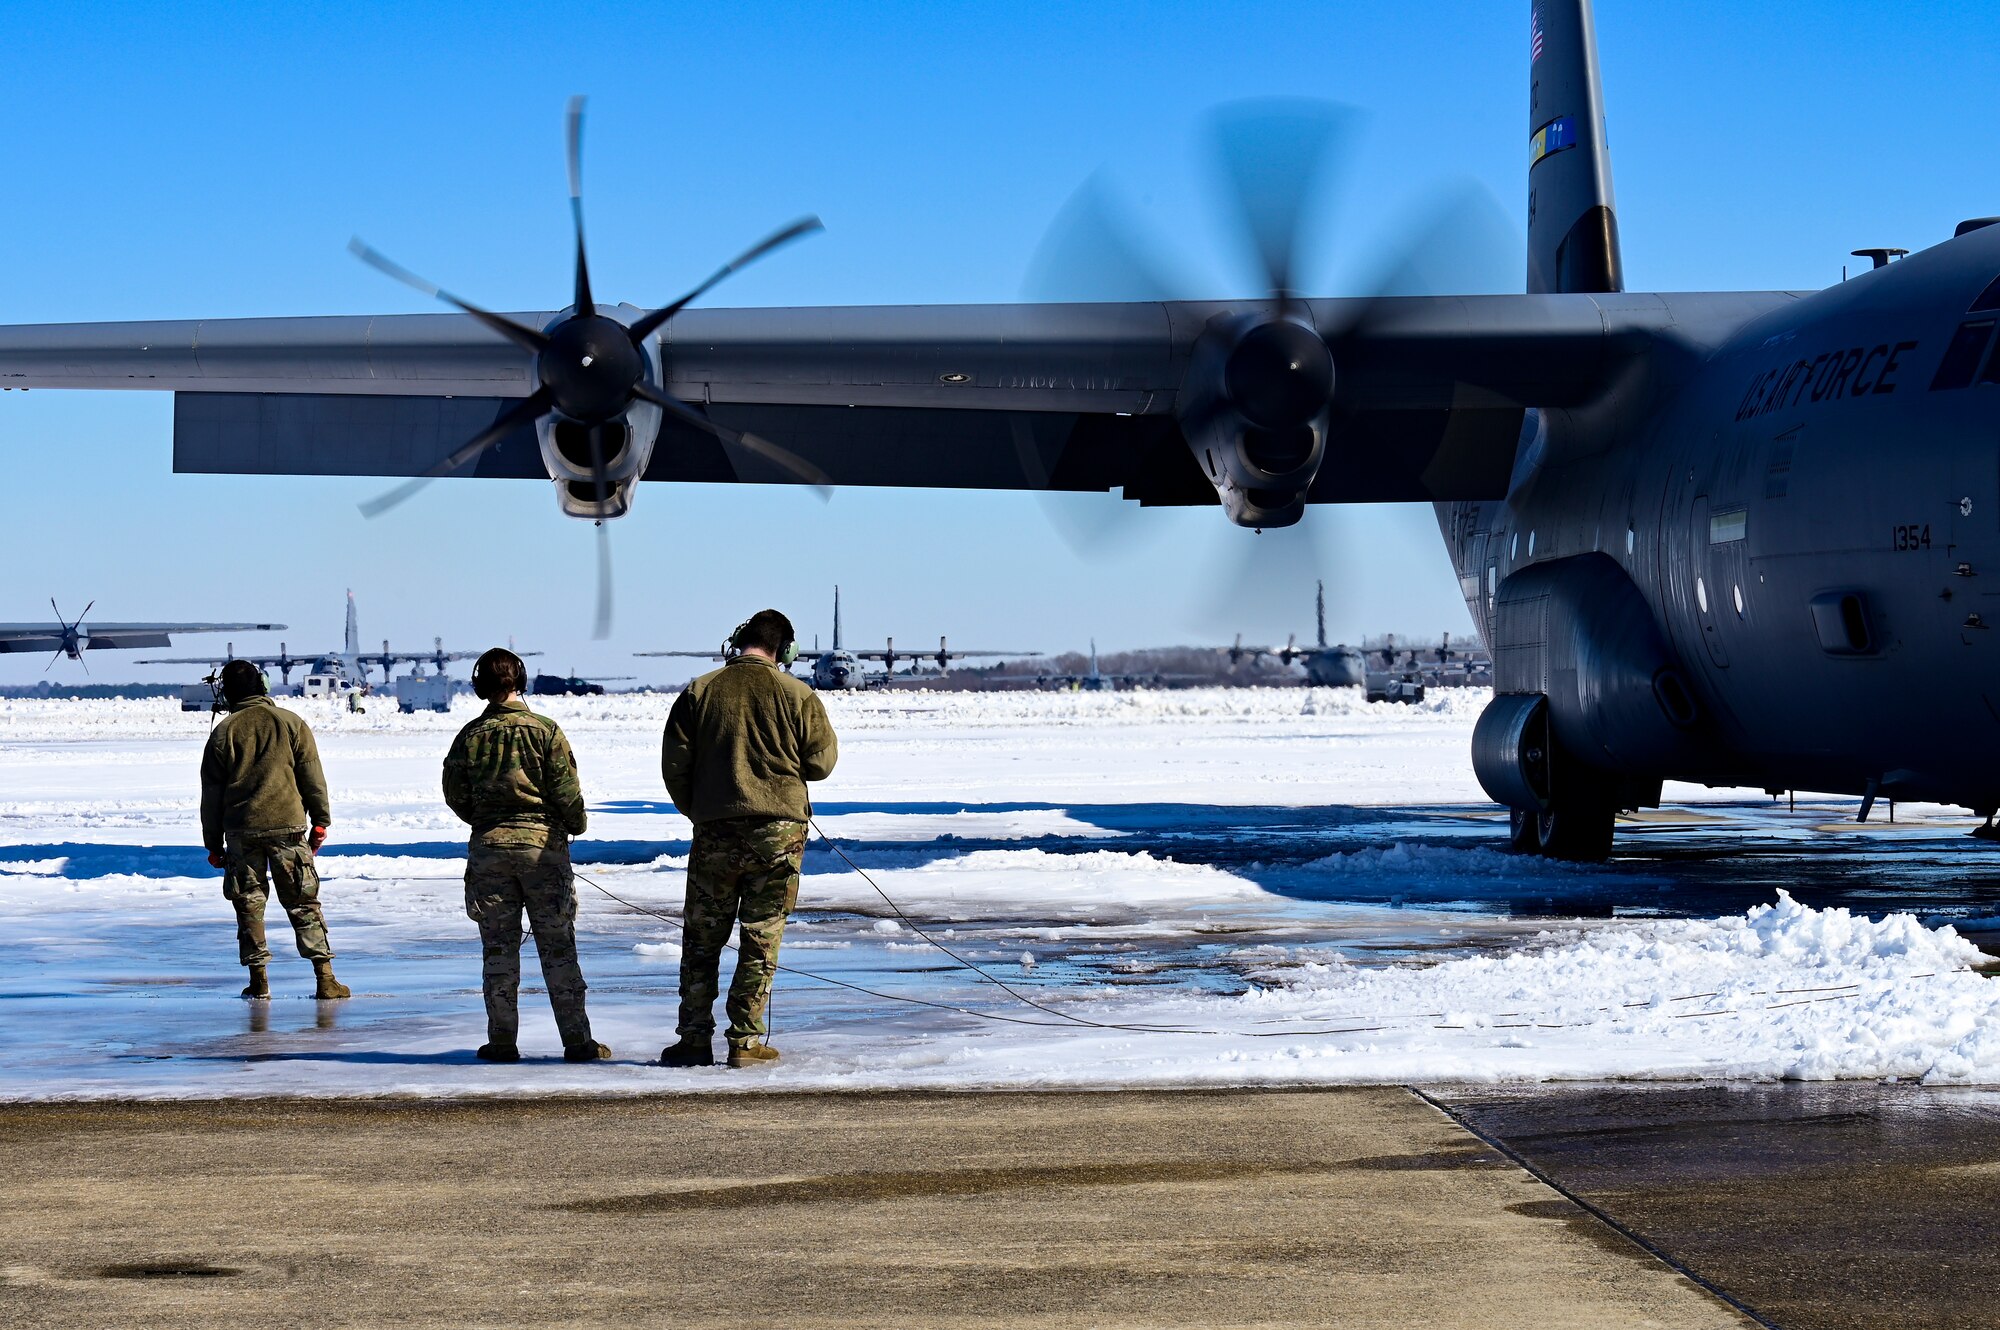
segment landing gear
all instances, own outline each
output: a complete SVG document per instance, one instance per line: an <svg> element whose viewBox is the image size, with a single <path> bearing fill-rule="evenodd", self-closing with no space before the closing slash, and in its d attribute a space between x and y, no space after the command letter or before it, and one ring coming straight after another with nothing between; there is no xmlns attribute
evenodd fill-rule
<svg viewBox="0 0 2000 1330"><path fill-rule="evenodd" d="M1508 847L1511 852L1525 854L1537 854L1541 852L1539 817L1535 812L1518 809L1510 809L1510 825Z"/></svg>
<svg viewBox="0 0 2000 1330"><path fill-rule="evenodd" d="M2000 841L2000 825L1996 825L1995 818L1995 812L1991 810L1974 810L1984 812L1984 823L1969 834L1973 837L1988 841Z"/></svg>
<svg viewBox="0 0 2000 1330"><path fill-rule="evenodd" d="M1592 797L1554 800L1549 809L1536 815L1540 852L1548 857L1575 862L1601 862L1609 857L1615 831L1616 807Z"/></svg>

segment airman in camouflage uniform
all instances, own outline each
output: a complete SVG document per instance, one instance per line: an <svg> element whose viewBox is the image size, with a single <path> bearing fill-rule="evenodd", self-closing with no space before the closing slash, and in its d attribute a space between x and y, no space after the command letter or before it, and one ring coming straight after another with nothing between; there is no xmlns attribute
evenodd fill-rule
<svg viewBox="0 0 2000 1330"><path fill-rule="evenodd" d="M483 986L489 1039L477 1052L486 1061L518 1061L518 998L523 911L533 932L548 995L568 1061L583 1062L610 1057L610 1050L593 1038L585 1006L586 987L578 962L573 923L577 911L568 840L586 831L587 819L574 757L558 724L531 711L519 695L527 677L523 662L512 652L497 647L481 656L474 669L474 689L488 704L483 713L459 732L443 765L443 790L448 805L472 827L465 880L467 914L479 925L483 955Z"/></svg>
<svg viewBox="0 0 2000 1330"><path fill-rule="evenodd" d="M262 672L248 661L232 660L222 671L223 707L231 713L212 728L202 759L201 823L210 865L224 870L224 893L236 913L239 959L249 973L244 998L268 999L268 950L264 926L265 907L273 885L294 930L298 952L314 965L318 999L344 999L351 991L337 980L318 895L319 884L314 859L331 823L327 787L312 732L303 719L271 701Z"/></svg>
<svg viewBox="0 0 2000 1330"><path fill-rule="evenodd" d="M765 1043L766 1013L785 919L795 906L810 810L805 783L830 776L837 759L837 741L819 697L783 667L795 656L792 625L776 610L763 610L744 623L731 640L738 653L724 667L692 681L671 709L663 741L663 778L675 805L694 824L686 891L677 1043L661 1052L664 1066L710 1065L721 951L739 924L739 957L727 999L729 1066L738 1067L776 1061L779 1052Z"/></svg>

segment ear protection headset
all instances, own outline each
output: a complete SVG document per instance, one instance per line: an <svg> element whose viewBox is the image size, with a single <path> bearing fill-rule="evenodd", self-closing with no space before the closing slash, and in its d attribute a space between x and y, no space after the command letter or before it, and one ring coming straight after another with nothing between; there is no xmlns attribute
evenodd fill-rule
<svg viewBox="0 0 2000 1330"><path fill-rule="evenodd" d="M783 666L789 666L797 659L798 651L796 641L786 641L776 656L778 663ZM743 648L742 638L751 621L747 619L737 625L729 637L729 645L735 653L740 654Z"/></svg>
<svg viewBox="0 0 2000 1330"><path fill-rule="evenodd" d="M481 654L481 656L475 663L472 671L471 682L475 695L484 700L488 700L487 691L490 680L489 658L495 657L498 649ZM510 651L498 656L498 660L511 660L519 668L524 689L527 681L524 662Z"/></svg>

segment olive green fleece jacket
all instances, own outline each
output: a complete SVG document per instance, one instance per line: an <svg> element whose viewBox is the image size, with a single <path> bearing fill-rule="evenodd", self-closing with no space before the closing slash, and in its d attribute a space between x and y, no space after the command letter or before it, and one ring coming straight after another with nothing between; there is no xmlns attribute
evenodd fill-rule
<svg viewBox="0 0 2000 1330"><path fill-rule="evenodd" d="M759 817L806 821L811 813L805 782L825 779L834 769L838 755L837 740L820 698L804 683L773 662L745 654L690 683L671 709L664 733L662 767L665 784L676 807L695 824L730 818Z"/></svg>
<svg viewBox="0 0 2000 1330"><path fill-rule="evenodd" d="M443 763L442 784L447 805L478 834L504 827L553 828L575 838L587 830L587 814L573 752L558 724L517 700L490 703L480 715L461 729Z"/></svg>
<svg viewBox="0 0 2000 1330"><path fill-rule="evenodd" d="M207 743L201 767L203 843L211 854L223 853L226 835L274 832L332 825L328 791L312 732L304 720L262 695L233 704L230 714L214 726Z"/></svg>

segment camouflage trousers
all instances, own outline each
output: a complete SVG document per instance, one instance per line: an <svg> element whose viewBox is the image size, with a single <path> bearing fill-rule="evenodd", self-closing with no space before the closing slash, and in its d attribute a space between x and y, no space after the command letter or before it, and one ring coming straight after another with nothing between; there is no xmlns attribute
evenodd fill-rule
<svg viewBox="0 0 2000 1330"><path fill-rule="evenodd" d="M698 824L694 829L686 886L683 954L680 965L678 1034L685 1039L708 1040L715 1029L713 1010L719 979L720 955L734 927L740 924L739 955L727 1000L727 1040L733 1047L757 1042L766 1034L765 1018L784 924L796 901L807 830L805 823L783 819L732 818Z"/></svg>
<svg viewBox="0 0 2000 1330"><path fill-rule="evenodd" d="M591 1028L585 1005L586 986L579 965L574 933L576 902L567 836L547 829L500 828L472 837L465 879L467 915L479 925L483 957L483 988L490 1042L514 1045L518 1036L518 999L524 910L537 947L542 975L564 1047L592 1041Z"/></svg>
<svg viewBox="0 0 2000 1330"><path fill-rule="evenodd" d="M269 833L230 834L225 840L224 894L235 910L240 963L246 967L270 962L264 923L267 900L272 886L293 927L299 956L316 962L333 958L318 897L319 881L304 829Z"/></svg>

